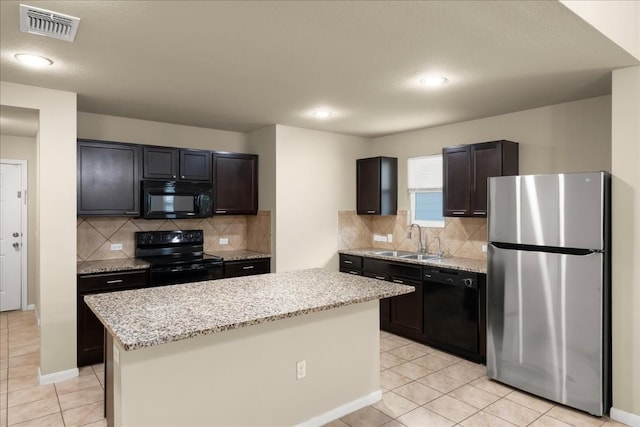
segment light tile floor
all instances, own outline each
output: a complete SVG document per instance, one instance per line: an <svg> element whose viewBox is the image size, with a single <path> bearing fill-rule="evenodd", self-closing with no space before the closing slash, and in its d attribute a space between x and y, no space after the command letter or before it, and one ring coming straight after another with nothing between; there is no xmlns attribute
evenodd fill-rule
<svg viewBox="0 0 640 427"><path fill-rule="evenodd" d="M446 427L453 426L474 427L533 426L537 427L598 426L614 427L623 425L606 417L598 418L519 391L488 379L484 365L476 364L427 346L381 331L380 336L380 360L382 400L374 405L366 407L325 425L325 427L347 427L405 426Z"/></svg>
<svg viewBox="0 0 640 427"><path fill-rule="evenodd" d="M347 415L324 427L426 426L430 427L449 426L477 427L528 426L542 427L623 426L605 417L596 418L510 388L488 379L484 366L470 362L440 351L382 331L380 335L380 379L383 396L382 401ZM40 335L34 311L20 312L0 313L0 427L12 426L81 426L106 427L106 421L103 417L103 364L81 368L79 377L43 386L37 385L37 372L39 364Z"/></svg>
<svg viewBox="0 0 640 427"><path fill-rule="evenodd" d="M34 311L0 312L0 427L13 426L17 427L74 426L106 427L106 421L103 416L103 365L80 368L80 376L53 384L39 386L37 376L40 359L40 335Z"/></svg>

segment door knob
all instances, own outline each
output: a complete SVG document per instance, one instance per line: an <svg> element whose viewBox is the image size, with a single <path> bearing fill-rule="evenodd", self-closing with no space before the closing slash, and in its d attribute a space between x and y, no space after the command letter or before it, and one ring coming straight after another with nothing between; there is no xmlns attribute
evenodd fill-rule
<svg viewBox="0 0 640 427"><path fill-rule="evenodd" d="M20 244L16 242L15 242L11 245L16 249L18 249L20 246Z"/></svg>
<svg viewBox="0 0 640 427"><path fill-rule="evenodd" d="M19 237L20 234L17 232L15 232L11 235L14 237Z"/></svg>

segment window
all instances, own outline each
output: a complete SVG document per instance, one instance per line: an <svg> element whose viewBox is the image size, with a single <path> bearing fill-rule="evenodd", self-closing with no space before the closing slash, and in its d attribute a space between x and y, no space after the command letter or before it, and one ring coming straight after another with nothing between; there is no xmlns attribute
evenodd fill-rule
<svg viewBox="0 0 640 427"><path fill-rule="evenodd" d="M411 205L411 223L415 223L422 226L433 227L444 227L442 178L443 172L442 159L442 155L433 155L429 156L414 157L408 159L408 187Z"/></svg>

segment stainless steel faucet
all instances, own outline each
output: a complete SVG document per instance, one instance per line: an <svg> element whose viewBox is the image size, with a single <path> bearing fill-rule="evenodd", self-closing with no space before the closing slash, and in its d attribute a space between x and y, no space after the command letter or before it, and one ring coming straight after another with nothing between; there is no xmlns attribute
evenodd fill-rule
<svg viewBox="0 0 640 427"><path fill-rule="evenodd" d="M437 236L433 239L437 239L438 243L438 254L437 252L438 257L442 258L444 254L441 247L441 242L439 236Z"/></svg>
<svg viewBox="0 0 640 427"><path fill-rule="evenodd" d="M418 227L419 232L418 251L422 255L425 251L425 247L422 242L422 234L420 225L413 223L412 225L411 223L408 233L408 238L412 238L412 230L414 226Z"/></svg>

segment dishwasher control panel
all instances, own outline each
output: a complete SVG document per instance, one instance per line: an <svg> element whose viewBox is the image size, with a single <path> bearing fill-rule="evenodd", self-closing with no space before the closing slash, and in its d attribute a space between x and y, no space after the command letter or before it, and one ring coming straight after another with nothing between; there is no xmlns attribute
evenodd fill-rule
<svg viewBox="0 0 640 427"><path fill-rule="evenodd" d="M458 270L438 268L424 267L423 277L424 281L433 282L443 284L448 284L458 286L464 286L470 288L477 288L478 284L477 273Z"/></svg>

